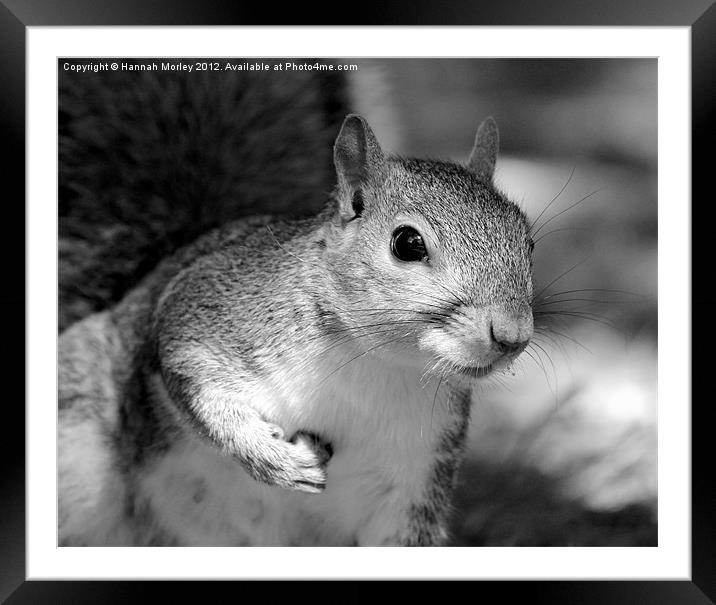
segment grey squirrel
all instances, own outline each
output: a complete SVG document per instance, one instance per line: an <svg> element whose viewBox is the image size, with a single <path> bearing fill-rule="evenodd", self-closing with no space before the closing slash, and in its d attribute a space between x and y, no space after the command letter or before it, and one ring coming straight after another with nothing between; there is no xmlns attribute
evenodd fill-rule
<svg viewBox="0 0 716 605"><path fill-rule="evenodd" d="M322 212L303 218L252 217L223 225L165 259L115 306L77 321L59 336L59 544L64 545L439 545L445 543L451 492L464 445L474 381L511 364L532 336L532 244L525 215L491 183L499 145L496 124L491 118L481 124L467 165L385 155L366 120L352 113L346 117L332 147L337 185Z"/></svg>

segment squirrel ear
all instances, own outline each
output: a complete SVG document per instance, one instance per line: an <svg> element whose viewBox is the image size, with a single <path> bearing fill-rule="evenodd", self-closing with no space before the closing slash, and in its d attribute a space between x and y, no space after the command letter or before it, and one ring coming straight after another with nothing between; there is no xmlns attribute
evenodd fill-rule
<svg viewBox="0 0 716 605"><path fill-rule="evenodd" d="M480 125L477 131L474 146L468 161L468 169L484 181L490 182L493 176L499 147L499 137L497 124L492 117L487 117Z"/></svg>
<svg viewBox="0 0 716 605"><path fill-rule="evenodd" d="M383 153L377 140L366 120L357 114L350 114L345 119L334 144L334 162L338 179L340 208L341 214L351 218L361 215L363 200L361 187L368 182L371 176L380 173L384 158Z"/></svg>

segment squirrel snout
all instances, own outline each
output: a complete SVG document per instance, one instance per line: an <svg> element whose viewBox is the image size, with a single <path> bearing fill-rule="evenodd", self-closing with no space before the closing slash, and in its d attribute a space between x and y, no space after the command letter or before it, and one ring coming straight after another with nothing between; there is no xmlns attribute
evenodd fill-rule
<svg viewBox="0 0 716 605"><path fill-rule="evenodd" d="M493 342L503 353L512 353L527 345L533 334L533 318L531 309L526 308L516 312L504 312L497 309L493 309L491 315L491 319L490 334Z"/></svg>

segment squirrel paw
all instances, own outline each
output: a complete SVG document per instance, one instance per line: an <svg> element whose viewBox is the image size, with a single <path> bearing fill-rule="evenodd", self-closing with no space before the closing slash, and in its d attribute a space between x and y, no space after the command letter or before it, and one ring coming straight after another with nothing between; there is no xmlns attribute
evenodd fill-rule
<svg viewBox="0 0 716 605"><path fill-rule="evenodd" d="M243 457L244 467L254 479L265 483L299 491L316 494L324 491L326 486L326 465L332 454L330 444L324 443L315 435L301 431L297 432L290 440L284 440L284 433L280 427L270 424L265 424L265 439L260 439L252 453Z"/></svg>

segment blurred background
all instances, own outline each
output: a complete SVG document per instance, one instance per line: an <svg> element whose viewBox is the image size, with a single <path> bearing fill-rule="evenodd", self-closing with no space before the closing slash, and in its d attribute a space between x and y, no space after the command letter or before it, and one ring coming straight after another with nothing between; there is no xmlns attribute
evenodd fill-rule
<svg viewBox="0 0 716 605"><path fill-rule="evenodd" d="M657 545L657 479L656 397L657 328L657 60L508 59L404 60L361 61L357 82L376 92L358 109L366 115L385 147L399 154L467 159L479 121L491 114L499 125L501 150L495 175L497 186L521 206L534 223L536 291L546 298L539 311L550 324L521 358L514 375L481 385L475 395L467 458L461 473L452 525L452 545L529 546L566 545Z"/></svg>
<svg viewBox="0 0 716 605"><path fill-rule="evenodd" d="M333 186L332 145L346 109L345 82L352 93L349 109L366 115L386 152L466 161L480 120L491 114L499 124L501 145L495 176L497 186L524 209L533 223L536 290L542 300L536 312L543 327L510 375L482 382L475 393L467 457L460 476L451 526L453 545L526 546L569 545L655 545L657 541L656 429L657 293L657 63L655 59L436 59L336 60L359 65L346 81L336 72L263 73L210 71L76 71L64 66L88 63L83 59L59 60L59 329L118 300L166 254L230 219L258 212L317 211ZM117 59L132 64L152 61Z"/></svg>

